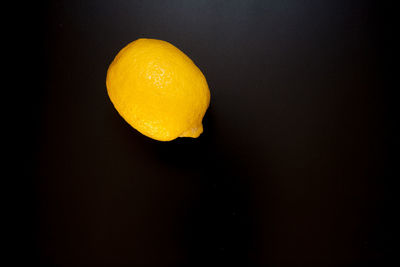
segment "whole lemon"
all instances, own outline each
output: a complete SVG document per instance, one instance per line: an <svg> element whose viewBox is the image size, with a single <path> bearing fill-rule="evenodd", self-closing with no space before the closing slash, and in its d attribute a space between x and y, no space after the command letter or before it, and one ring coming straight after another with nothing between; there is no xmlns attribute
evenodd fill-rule
<svg viewBox="0 0 400 267"><path fill-rule="evenodd" d="M169 141L181 137L188 137L197 138L203 131L202 120L209 105L210 99L210 93L207 82L203 74L188 56L171 44L165 41L153 39L139 39L130 43L119 52L108 68L106 83L108 94L114 106L121 116L134 128L148 137L161 141Z"/></svg>

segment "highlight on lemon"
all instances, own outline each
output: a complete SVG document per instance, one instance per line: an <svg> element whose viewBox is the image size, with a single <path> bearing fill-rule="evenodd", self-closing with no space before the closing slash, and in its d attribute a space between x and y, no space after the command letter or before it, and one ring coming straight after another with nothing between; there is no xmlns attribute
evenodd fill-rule
<svg viewBox="0 0 400 267"><path fill-rule="evenodd" d="M171 44L165 41L153 39L139 39L126 45L116 56L108 68L106 81L107 91L111 101L118 112L131 126L144 135L159 141L170 141L180 137L188 137L197 138L203 131L202 121L210 102L210 93L207 82L203 74L188 56Z"/></svg>

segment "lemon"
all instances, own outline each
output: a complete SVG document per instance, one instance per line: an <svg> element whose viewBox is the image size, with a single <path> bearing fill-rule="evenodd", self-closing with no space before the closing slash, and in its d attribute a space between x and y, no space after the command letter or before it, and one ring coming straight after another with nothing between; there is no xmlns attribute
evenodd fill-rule
<svg viewBox="0 0 400 267"><path fill-rule="evenodd" d="M159 141L169 141L181 137L188 137L197 138L203 131L202 120L210 103L210 93L207 82L203 74L188 56L171 44L165 41L153 39L139 39L130 43L121 50L110 65L107 72L106 84L109 97L118 112L131 126L144 135Z"/></svg>

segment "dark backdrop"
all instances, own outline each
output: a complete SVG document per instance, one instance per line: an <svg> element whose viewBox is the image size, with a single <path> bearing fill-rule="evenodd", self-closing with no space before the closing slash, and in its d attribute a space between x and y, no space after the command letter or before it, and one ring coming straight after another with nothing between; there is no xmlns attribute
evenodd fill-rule
<svg viewBox="0 0 400 267"><path fill-rule="evenodd" d="M382 265L394 255L394 200L396 115L396 97L389 81L394 72L390 65L390 44L392 36L384 8L370 1L53 1L24 8L29 20L22 28L24 33L20 47L32 66L29 75L17 82L30 82L22 91L24 138L20 139L25 151L23 164L15 172L21 174L20 199L23 219L17 224L22 235L16 245L20 258L30 263L53 264L57 266L72 266L80 264L136 265L145 264L177 266L183 264L205 266L212 264L250 266L263 264L267 266L350 266ZM170 142L158 142L139 134L118 115L108 98L105 85L106 71L117 52L128 43L141 37L162 39L172 43L186 53L204 73L211 89L211 104L204 119L204 132L199 139L180 139Z"/></svg>

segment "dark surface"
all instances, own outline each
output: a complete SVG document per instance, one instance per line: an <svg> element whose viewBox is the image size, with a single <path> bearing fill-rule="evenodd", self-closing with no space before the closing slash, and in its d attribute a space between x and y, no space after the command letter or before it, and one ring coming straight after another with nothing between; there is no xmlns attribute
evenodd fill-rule
<svg viewBox="0 0 400 267"><path fill-rule="evenodd" d="M33 133L24 138L27 163L16 171L22 174L23 218L18 226L25 235L17 242L20 258L32 263L74 266L83 263L117 265L153 264L160 266L184 264L206 266L211 264L251 266L263 264L267 266L383 266L394 254L394 210L395 148L397 99L389 81L393 71L388 64L390 29L385 25L388 16L383 7L368 1L54 1L25 11L35 18L26 25L28 34L39 48L31 56L33 62L41 62L27 79L38 87L25 87L27 113L24 126ZM117 113L108 98L105 85L106 71L115 54L128 43L140 37L155 38L169 41L187 54L205 74L211 90L211 105L204 119L204 132L199 139L180 139L167 143L151 140L131 128Z"/></svg>

